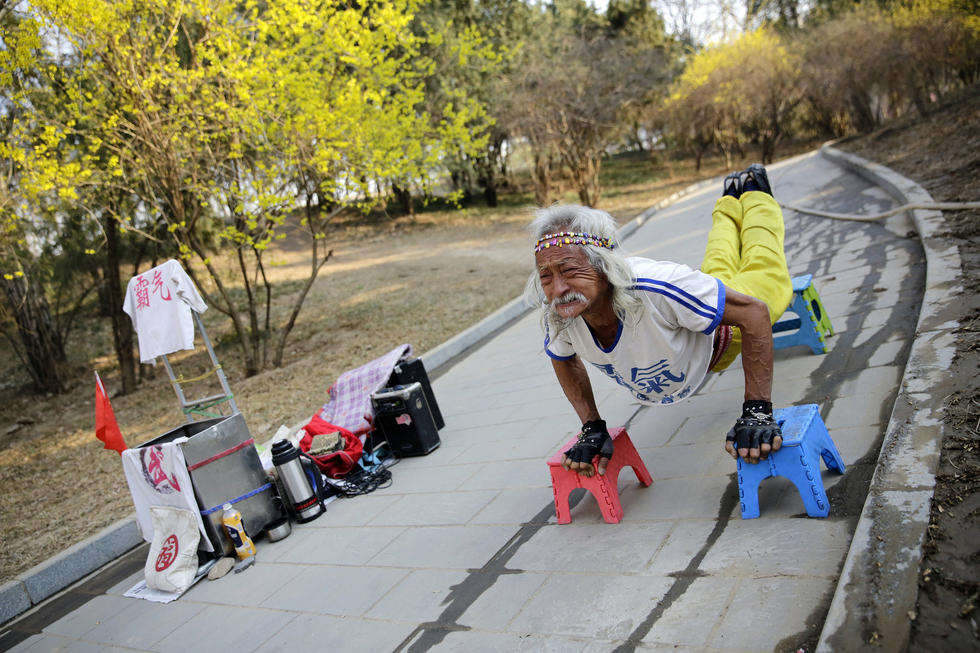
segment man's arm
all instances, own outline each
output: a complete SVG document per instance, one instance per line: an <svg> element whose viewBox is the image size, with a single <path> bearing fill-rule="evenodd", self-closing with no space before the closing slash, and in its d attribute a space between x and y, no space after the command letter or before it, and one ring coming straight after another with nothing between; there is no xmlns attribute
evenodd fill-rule
<svg viewBox="0 0 980 653"><path fill-rule="evenodd" d="M747 405L751 402L766 402L771 413L771 395L773 376L773 347L772 330L768 308L761 300L738 292L726 287L726 301L721 324L738 326L742 335L742 359L745 382L744 398ZM782 439L781 434L774 434L771 445L763 439L760 447L739 446L737 455L749 462L757 462L760 458L765 459L771 451L777 450L781 447ZM736 456L734 443L730 440L726 442L726 448L732 456Z"/></svg>
<svg viewBox="0 0 980 653"><path fill-rule="evenodd" d="M773 375L773 348L772 329L767 306L757 298L726 288L725 306L721 323L725 325L738 326L742 335L742 359L745 378L745 399L771 401L771 394Z"/></svg>
<svg viewBox="0 0 980 653"><path fill-rule="evenodd" d="M578 443L563 454L562 466L590 478L594 472L592 462L595 456L599 456L595 471L600 475L604 474L613 452L613 444L604 423L599 416L590 380L584 365L578 355L568 360L552 360L553 368L564 393L583 424L583 430Z"/></svg>
<svg viewBox="0 0 980 653"><path fill-rule="evenodd" d="M590 381L585 367L578 355L572 358L567 360L551 359L556 376L566 397L583 423L600 419Z"/></svg>

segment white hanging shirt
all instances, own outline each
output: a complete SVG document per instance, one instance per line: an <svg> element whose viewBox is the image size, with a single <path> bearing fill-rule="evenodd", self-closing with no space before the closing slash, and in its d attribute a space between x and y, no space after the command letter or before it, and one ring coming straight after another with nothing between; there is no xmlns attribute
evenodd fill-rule
<svg viewBox="0 0 980 653"><path fill-rule="evenodd" d="M577 355L627 389L639 400L648 404L671 404L686 398L699 389L705 378L712 353L713 333L721 321L725 304L725 285L718 279L684 265L634 257L628 259L636 281L631 288L643 303L644 311L636 325L625 325L620 321L616 338L610 347L602 348L583 318L578 317L552 341L546 333L545 352L555 360L568 360Z"/></svg>
<svg viewBox="0 0 980 653"><path fill-rule="evenodd" d="M194 325L191 309L202 314L207 307L190 278L176 260L170 259L160 265L132 278L128 284L123 309L131 318L138 337L141 363L154 362L157 356L164 355L180 350L194 350Z"/></svg>
<svg viewBox="0 0 980 653"><path fill-rule="evenodd" d="M194 513L201 535L200 545L208 551L213 551L213 546L208 538L195 496L183 453L178 443L171 442L132 449L122 451L123 470L130 489L143 539L152 543L154 532L150 508L156 506L167 506L189 510Z"/></svg>

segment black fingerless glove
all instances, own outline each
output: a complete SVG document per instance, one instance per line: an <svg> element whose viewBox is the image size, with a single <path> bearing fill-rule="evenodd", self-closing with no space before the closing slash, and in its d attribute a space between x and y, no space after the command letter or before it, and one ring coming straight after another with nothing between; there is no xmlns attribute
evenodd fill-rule
<svg viewBox="0 0 980 653"><path fill-rule="evenodd" d="M743 413L734 426L726 435L726 440L732 442L736 449L759 449L763 443L772 445L774 437L782 436L780 428L773 418L771 402L759 400L748 400L743 403Z"/></svg>
<svg viewBox="0 0 980 653"><path fill-rule="evenodd" d="M572 461L591 464L597 455L603 458L611 458L614 450L613 441L608 432L606 424L603 420L595 420L584 423L577 442L563 453Z"/></svg>

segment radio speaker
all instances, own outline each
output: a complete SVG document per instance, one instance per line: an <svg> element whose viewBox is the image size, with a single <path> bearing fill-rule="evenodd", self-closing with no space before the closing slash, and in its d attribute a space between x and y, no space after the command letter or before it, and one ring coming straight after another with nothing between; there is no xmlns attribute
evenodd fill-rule
<svg viewBox="0 0 980 653"><path fill-rule="evenodd" d="M404 386L384 389L372 395L372 403L375 414L375 427L381 430L396 458L425 455L439 446L441 442L435 422L422 387L418 381Z"/></svg>

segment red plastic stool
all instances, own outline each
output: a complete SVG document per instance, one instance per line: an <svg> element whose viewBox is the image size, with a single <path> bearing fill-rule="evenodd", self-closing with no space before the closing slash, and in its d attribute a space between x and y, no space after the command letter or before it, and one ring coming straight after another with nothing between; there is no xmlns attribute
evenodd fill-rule
<svg viewBox="0 0 980 653"><path fill-rule="evenodd" d="M604 475L583 476L572 470L565 470L561 465L562 453L576 443L577 436L569 441L547 461L551 473L555 502L556 516L559 524L571 523L568 495L574 488L583 488L591 492L596 499L606 523L619 523L624 513L618 494L618 476L623 467L630 466L643 486L651 486L652 478L624 428L614 428L609 431L615 445L614 452Z"/></svg>

